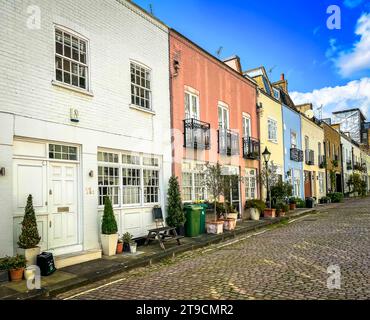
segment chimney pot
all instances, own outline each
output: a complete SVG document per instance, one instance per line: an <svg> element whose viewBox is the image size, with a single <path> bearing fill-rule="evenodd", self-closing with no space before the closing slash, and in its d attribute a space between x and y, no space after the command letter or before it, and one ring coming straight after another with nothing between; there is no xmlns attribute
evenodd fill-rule
<svg viewBox="0 0 370 320"><path fill-rule="evenodd" d="M285 74L283 72L281 75L281 80L283 80L284 82L285 78Z"/></svg>

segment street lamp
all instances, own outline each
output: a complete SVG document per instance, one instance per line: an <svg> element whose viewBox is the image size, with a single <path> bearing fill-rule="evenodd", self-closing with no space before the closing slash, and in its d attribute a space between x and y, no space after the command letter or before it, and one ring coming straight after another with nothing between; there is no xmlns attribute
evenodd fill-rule
<svg viewBox="0 0 370 320"><path fill-rule="evenodd" d="M265 149L263 153L262 154L265 162L266 178L266 183L267 191L266 202L268 205L271 210L270 192L269 182L268 171L268 163L270 159L271 155L271 151L270 153L267 147L265 147Z"/></svg>

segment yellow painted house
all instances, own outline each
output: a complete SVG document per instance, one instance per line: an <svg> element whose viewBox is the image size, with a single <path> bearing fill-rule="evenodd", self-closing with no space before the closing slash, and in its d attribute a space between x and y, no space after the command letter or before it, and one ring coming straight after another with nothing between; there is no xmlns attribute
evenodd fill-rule
<svg viewBox="0 0 370 320"><path fill-rule="evenodd" d="M302 146L304 154L304 160L303 164L304 174L304 197L314 197L318 200L326 195L326 191L325 166L322 165L324 158L324 131L317 120L315 119L313 111L312 104L308 103L308 104L297 105L296 107L301 113Z"/></svg>
<svg viewBox="0 0 370 320"><path fill-rule="evenodd" d="M258 84L258 92L257 99L259 122L261 153L265 150L266 146L271 153L270 161L277 169L277 174L281 175L282 180L284 177L284 157L283 134L282 107L280 100L280 93L278 89L273 88L269 80L264 67L261 67L244 72ZM266 190L262 190L262 199L266 199ZM265 165L261 156L261 166Z"/></svg>

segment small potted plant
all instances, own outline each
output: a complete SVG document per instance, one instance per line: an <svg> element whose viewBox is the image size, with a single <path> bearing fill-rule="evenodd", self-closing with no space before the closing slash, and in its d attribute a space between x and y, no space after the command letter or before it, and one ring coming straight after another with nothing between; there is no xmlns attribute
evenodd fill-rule
<svg viewBox="0 0 370 320"><path fill-rule="evenodd" d="M112 256L116 254L118 239L118 229L111 202L109 197L104 197L104 211L102 223L102 231L101 238L103 254L108 256Z"/></svg>
<svg viewBox="0 0 370 320"><path fill-rule="evenodd" d="M127 233L124 233L122 237L123 245L123 252L130 252L130 245L132 242L132 236L129 232L125 232Z"/></svg>
<svg viewBox="0 0 370 320"><path fill-rule="evenodd" d="M293 197L289 199L289 209L291 210L295 210L296 208L296 199Z"/></svg>
<svg viewBox="0 0 370 320"><path fill-rule="evenodd" d="M230 231L234 230L236 226L237 214L237 213L234 207L227 202L225 202L224 206L223 204L224 211L222 215L224 217L221 219L223 222L223 229L229 231ZM235 216L236 214L236 218Z"/></svg>
<svg viewBox="0 0 370 320"><path fill-rule="evenodd" d="M134 241L132 239L129 245L130 251L131 254L135 254L137 251L137 243Z"/></svg>
<svg viewBox="0 0 370 320"><path fill-rule="evenodd" d="M123 250L123 242L121 238L118 238L116 253L117 254L122 254Z"/></svg>
<svg viewBox="0 0 370 320"><path fill-rule="evenodd" d="M260 219L260 216L262 212L264 212L266 206L264 202L260 200L256 199L252 199L254 200L247 200L245 206L245 208L249 215L251 220L255 220L256 221Z"/></svg>
<svg viewBox="0 0 370 320"><path fill-rule="evenodd" d="M37 257L40 253L40 248L38 245L41 239L39 235L37 225L35 213L33 206L32 194L27 197L27 204L26 204L24 217L22 223L21 222L22 227L18 242L17 243L18 245L17 254L25 256L26 261L28 266L32 265L36 265L36 261Z"/></svg>
<svg viewBox="0 0 370 320"><path fill-rule="evenodd" d="M7 256L2 260L1 264L0 269L7 270L9 271L9 276L11 281L17 282L22 280L23 278L24 272L26 265L26 259L24 255L20 255L18 254L15 256L11 257Z"/></svg>
<svg viewBox="0 0 370 320"><path fill-rule="evenodd" d="M264 211L264 217L267 218L275 218L276 216L276 210L277 209L273 208L266 207Z"/></svg>

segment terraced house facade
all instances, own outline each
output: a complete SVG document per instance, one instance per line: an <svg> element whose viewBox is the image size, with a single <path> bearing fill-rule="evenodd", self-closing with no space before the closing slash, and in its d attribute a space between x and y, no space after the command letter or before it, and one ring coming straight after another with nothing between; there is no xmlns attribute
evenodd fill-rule
<svg viewBox="0 0 370 320"><path fill-rule="evenodd" d="M0 143L1 165L4 169L0 182L0 257L14 252L28 194L33 195L42 250L52 251L56 256L88 251L95 257L100 255L100 222L105 195L111 198L121 234L127 231L136 237L146 235L148 228L153 226L152 207L156 205L165 206L166 185L171 172L171 155L168 27L128 1L102 0L91 5L86 1L37 1L42 16L40 29L27 29L27 1L2 1L0 26L4 43L9 44L1 49L0 80L2 89L0 109Z"/></svg>
<svg viewBox="0 0 370 320"><path fill-rule="evenodd" d="M182 198L184 202L189 202L208 199L208 194L203 185L203 171L207 162L214 164L218 162L222 165L224 174L235 177L240 179L231 179L230 194L225 194L225 199L232 203L240 213L245 200L251 198L259 198L257 179L259 168L259 138L256 105L256 85L252 80L243 76L238 57L232 57L225 61L220 61L174 30L170 30L170 53L173 143L173 174L179 177L182 188Z"/></svg>

